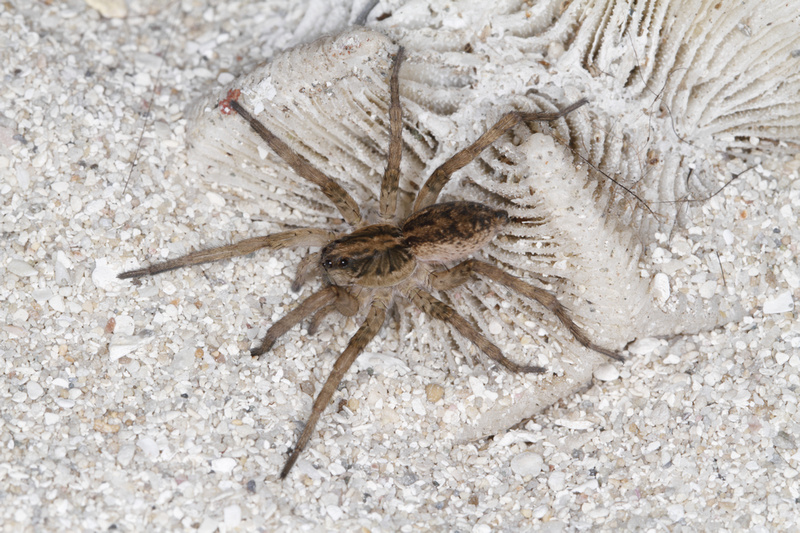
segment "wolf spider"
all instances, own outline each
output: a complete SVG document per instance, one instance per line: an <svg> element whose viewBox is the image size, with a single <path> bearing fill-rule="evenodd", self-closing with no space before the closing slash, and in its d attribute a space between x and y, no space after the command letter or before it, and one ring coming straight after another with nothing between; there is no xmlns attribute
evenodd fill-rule
<svg viewBox="0 0 800 533"><path fill-rule="evenodd" d="M396 215L399 173L402 152L401 119L398 73L404 50L399 48L390 74L390 135L388 160L380 190L380 222L372 224L365 221L355 200L335 181L316 168L271 132L236 101L237 90L223 102L223 111L234 109L270 147L301 177L318 186L354 230L345 234L318 228L295 229L248 239L233 244L196 252L147 267L118 274L120 278L137 278L188 266L250 254L263 248L275 250L290 247L321 247L320 251L310 253L300 263L292 289L297 291L311 275L321 275L324 285L272 325L259 345L251 350L253 357L267 353L281 336L304 319L310 316L309 334L313 333L324 317L335 311L349 317L365 311L366 317L335 363L331 372L314 402L310 416L280 475L285 478L309 440L317 422L347 371L361 352L380 330L390 309L399 297L409 300L425 313L450 325L489 357L511 371L521 373L542 373L545 368L518 364L505 357L501 350L451 307L433 296L430 291L445 291L458 287L477 275L501 285L537 302L554 314L581 345L615 359L623 360L616 352L593 343L551 292L533 286L488 263L470 257L493 239L509 222L508 212L470 201L436 203L439 193L455 171L465 166L509 129L526 121L553 121L588 103L582 99L555 113L509 112L474 142L437 168L419 190L411 214L403 219Z"/></svg>

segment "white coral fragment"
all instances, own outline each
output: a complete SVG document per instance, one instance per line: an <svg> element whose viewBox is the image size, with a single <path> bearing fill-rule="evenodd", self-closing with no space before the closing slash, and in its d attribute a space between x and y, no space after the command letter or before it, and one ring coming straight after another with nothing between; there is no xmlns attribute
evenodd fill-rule
<svg viewBox="0 0 800 533"><path fill-rule="evenodd" d="M414 24L374 23L384 33L358 28L284 52L198 104L191 113L192 160L202 175L255 192L265 214L286 225L337 226L340 218L318 190L297 176L254 135L242 120L221 114L217 106L233 88L264 124L317 167L341 183L374 220L388 142L388 73L397 40L407 48L408 58L401 71L404 152L401 170L401 212L406 212L419 185L433 169L476 138L508 109L555 109L587 95L592 103L558 123L517 128L457 175L443 193L445 199L473 199L508 210L516 222L484 251L487 259L555 292L598 343L618 347L639 339L700 331L742 316L737 304L706 291L709 298L692 298L670 287L670 279L651 259L659 236L680 231L695 209L724 185L731 173L723 164L729 150L748 150L751 136L773 144L800 142L800 41L796 10L784 2L723 3L716 1L570 2L561 13L561 2L550 0L528 7L471 5L460 26L433 29ZM499 392L496 401L465 399L459 414L450 413L441 423L465 439L490 434L527 417L583 385L603 358L578 346L551 315L519 297L479 282L443 297L500 344L509 357L545 364L554 374L541 379L490 373L487 387ZM407 312L399 332L403 344L453 364L452 345L445 327ZM469 343L456 335L452 339L463 355L473 353Z"/></svg>

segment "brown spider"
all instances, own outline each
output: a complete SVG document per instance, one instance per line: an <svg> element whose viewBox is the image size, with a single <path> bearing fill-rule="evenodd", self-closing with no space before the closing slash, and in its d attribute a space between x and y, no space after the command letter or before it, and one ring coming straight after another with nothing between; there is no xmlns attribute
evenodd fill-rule
<svg viewBox="0 0 800 533"><path fill-rule="evenodd" d="M334 311L349 317L365 311L366 317L338 359L314 403L308 420L280 475L284 479L309 440L318 420L350 366L382 327L388 311L398 297L409 300L430 316L448 323L489 357L513 372L544 373L543 367L520 365L506 358L501 350L451 307L433 296L430 291L445 291L463 284L476 274L536 301L552 312L582 345L618 360L623 360L615 351L594 344L570 317L566 309L550 292L533 286L490 264L469 257L490 242L509 221L507 212L471 201L436 203L437 197L453 172L465 166L510 128L525 121L554 121L588 102L582 99L556 113L508 113L473 143L437 168L420 189L410 215L401 220L395 216L402 145L398 73L404 49L399 48L391 72L390 137L388 162L380 187L380 223L370 224L363 220L357 203L339 184L316 168L271 132L236 101L235 90L224 101L223 111L234 109L298 175L318 186L354 230L344 234L316 228L303 228L252 238L233 244L196 252L144 268L119 274L118 278L135 278L183 267L249 254L263 248L276 250L288 247L321 247L320 251L309 254L300 264L292 288L297 291L312 274L322 274L323 286L271 326L259 346L251 350L253 357L266 353L281 336L305 318L310 317L309 334L313 332L325 316ZM442 269L442 264L455 265Z"/></svg>

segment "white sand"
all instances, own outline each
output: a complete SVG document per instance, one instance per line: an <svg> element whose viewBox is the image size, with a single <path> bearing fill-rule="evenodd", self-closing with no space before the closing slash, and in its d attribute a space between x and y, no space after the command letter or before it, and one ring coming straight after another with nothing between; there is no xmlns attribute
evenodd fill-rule
<svg viewBox="0 0 800 533"><path fill-rule="evenodd" d="M312 403L310 395L342 341L326 327L311 343L297 330L260 362L246 355L250 340L284 312L295 259L288 255L230 262L205 269L180 271L136 287L113 276L150 259L269 230L257 209L236 199L238 193L187 180L183 109L208 88L231 79L227 74L293 43L293 34L309 36L342 26L352 9L320 2L288 8L284 1L209 9L184 1L186 9L130 6L127 18L108 20L76 1L0 9L0 58L4 67L0 98L0 206L3 246L0 252L0 346L3 356L0 432L0 517L4 530L251 530L445 530L596 529L787 530L800 521L800 425L797 407L800 384L800 332L793 303L800 297L799 245L800 159L768 157L704 207L684 243L725 243L715 249L737 274L726 280L730 298L739 298L748 316L739 323L695 337L647 343L619 370L620 376L566 400L521 427L490 440L464 444L420 421L419 411L443 409L427 402L426 384L441 384L449 395L447 374L410 363L389 331L375 345L375 358L345 379L347 405L328 409L309 448L286 482L275 479L295 436L293 422L302 423Z"/></svg>

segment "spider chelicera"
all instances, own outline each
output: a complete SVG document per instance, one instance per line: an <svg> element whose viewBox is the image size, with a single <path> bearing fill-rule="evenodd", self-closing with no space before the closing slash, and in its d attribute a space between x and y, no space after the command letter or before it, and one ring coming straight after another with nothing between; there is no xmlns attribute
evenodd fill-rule
<svg viewBox="0 0 800 533"><path fill-rule="evenodd" d="M320 274L324 285L272 325L258 346L250 350L253 357L266 353L282 335L304 319L310 317L309 333L313 333L324 317L335 311L349 317L361 313L367 315L340 356L314 402L310 416L280 475L284 479L309 440L318 421L348 369L381 328L389 310L398 298L409 300L425 313L450 325L489 357L512 372L542 373L543 367L521 365L506 358L498 347L451 307L432 295L432 291L445 291L458 287L477 275L536 301L554 314L581 345L618 360L623 360L618 352L594 344L552 293L529 284L497 267L470 257L489 243L510 221L507 212L477 202L463 201L436 203L440 192L454 172L465 166L513 126L530 121L552 121L565 116L588 102L582 99L555 113L509 112L474 142L437 168L419 190L410 214L402 217L396 214L399 174L402 151L402 126L398 74L403 57L403 49L398 47L390 77L390 136L388 160L380 190L380 222L372 224L363 219L359 206L344 188L311 164L270 131L238 102L239 92L234 90L219 106L223 113L237 112L252 128L299 176L318 186L353 230L345 234L318 228L301 228L248 239L233 244L196 252L147 267L118 274L120 278L136 278L188 266L250 254L261 249L276 250L289 247L315 247L321 250L308 254L300 263L292 289L298 291L306 279Z"/></svg>

